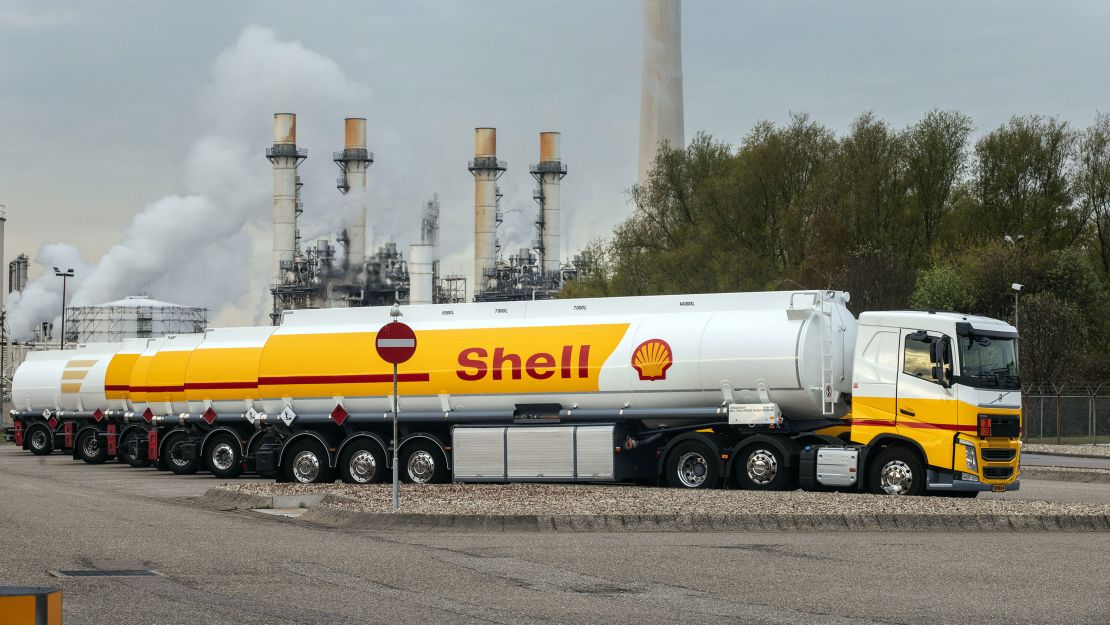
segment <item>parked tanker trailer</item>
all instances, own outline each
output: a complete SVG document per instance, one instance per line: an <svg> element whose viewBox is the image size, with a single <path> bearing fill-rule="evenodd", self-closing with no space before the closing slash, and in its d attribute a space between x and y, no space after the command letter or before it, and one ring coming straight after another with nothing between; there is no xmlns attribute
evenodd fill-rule
<svg viewBox="0 0 1110 625"><path fill-rule="evenodd" d="M1021 402L1015 328L998 320L946 312L920 311L864 312L857 321L847 309L847 292L798 291L435 305L402 307L403 320L416 330L419 348L399 373L399 473L407 482L642 482L692 489L729 485L755 490L851 489L890 494L963 493L1017 488ZM98 462L113 454L136 466L151 462L181 474L204 468L224 478L248 469L294 482L378 482L392 471L392 368L375 354L374 335L391 320L389 307L287 311L278 327L227 328L186 335L32 354L16 373L13 386L18 443L38 454L65 438L67 422L75 457Z"/></svg>

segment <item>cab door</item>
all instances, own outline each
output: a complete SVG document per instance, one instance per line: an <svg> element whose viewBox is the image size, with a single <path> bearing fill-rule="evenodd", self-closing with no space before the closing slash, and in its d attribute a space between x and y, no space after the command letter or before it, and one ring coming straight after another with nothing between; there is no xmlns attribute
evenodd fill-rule
<svg viewBox="0 0 1110 625"><path fill-rule="evenodd" d="M919 443L925 452L929 466L952 468L953 437L957 428L957 398L951 384L952 374L951 339L943 334L903 328L901 332L901 346L900 369L898 375L895 419L898 433Z"/></svg>

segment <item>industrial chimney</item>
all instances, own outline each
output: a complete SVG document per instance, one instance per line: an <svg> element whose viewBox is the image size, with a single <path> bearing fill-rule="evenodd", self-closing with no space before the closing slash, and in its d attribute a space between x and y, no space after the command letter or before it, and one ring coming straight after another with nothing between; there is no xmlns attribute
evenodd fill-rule
<svg viewBox="0 0 1110 625"><path fill-rule="evenodd" d="M425 204L423 212L420 243L411 244L409 262L410 289L409 304L434 304L434 287L437 270L437 250L440 206L437 194Z"/></svg>
<svg viewBox="0 0 1110 625"><path fill-rule="evenodd" d="M475 156L468 168L475 178L475 241L474 245L475 265L473 294L476 296L484 290L495 269L497 244L496 239L497 211L497 180L506 169L506 162L497 160L496 151L496 128L475 128Z"/></svg>
<svg viewBox="0 0 1110 625"><path fill-rule="evenodd" d="M680 149L685 146L683 122L683 91L682 78L680 0L644 0L644 21L640 124L639 169L638 182L642 184L656 157L660 144L665 140L671 147Z"/></svg>
<svg viewBox="0 0 1110 625"><path fill-rule="evenodd" d="M538 188L534 196L540 207L540 214L537 222L538 238L536 248L539 255L542 270L545 275L558 276L560 269L560 234L561 230L560 215L560 182L567 172L567 167L560 162L560 132L540 132L540 153L539 162L531 168L530 172L537 181Z"/></svg>
<svg viewBox="0 0 1110 625"><path fill-rule="evenodd" d="M296 171L298 164L307 157L307 150L296 148L296 115L291 113L275 113L274 118L274 142L272 147L266 149L266 156L273 166L274 180L273 205L273 253L271 286L283 284L285 270L291 267L296 247L297 176Z"/></svg>
<svg viewBox="0 0 1110 625"><path fill-rule="evenodd" d="M358 270L366 257L365 243L366 235L366 176L368 167L373 163L373 154L367 151L366 140L366 118L346 118L345 123L345 146L343 151L334 153L333 157L340 170L337 187L344 195L354 189L353 199L355 203L356 215L347 228L348 247L347 252L348 267Z"/></svg>

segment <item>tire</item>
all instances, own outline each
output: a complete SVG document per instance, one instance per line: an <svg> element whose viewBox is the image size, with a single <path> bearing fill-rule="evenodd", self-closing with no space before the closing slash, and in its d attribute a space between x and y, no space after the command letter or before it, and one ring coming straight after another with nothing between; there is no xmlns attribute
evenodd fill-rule
<svg viewBox="0 0 1110 625"><path fill-rule="evenodd" d="M449 477L445 459L442 453L435 444L425 440L416 440L404 447L399 459L399 476L401 481L412 484L437 483L442 483L447 481Z"/></svg>
<svg viewBox="0 0 1110 625"><path fill-rule="evenodd" d="M881 451L871 464L868 473L868 489L873 494L901 496L908 495L920 495L924 493L926 476L923 464L916 452L902 447L887 447Z"/></svg>
<svg viewBox="0 0 1110 625"><path fill-rule="evenodd" d="M328 466L329 460L327 452L319 442L310 438L294 441L283 453L282 466L286 479L290 482L297 483L331 483L334 479L331 468Z"/></svg>
<svg viewBox="0 0 1110 625"><path fill-rule="evenodd" d="M98 432L91 430L86 430L79 435L75 442L75 450L79 458L88 464L103 464L108 458L107 446L99 439Z"/></svg>
<svg viewBox="0 0 1110 625"><path fill-rule="evenodd" d="M120 462L125 463L134 468L144 468L150 466L150 461L147 457L146 441L142 440L137 432L133 430L127 433L120 441L117 455ZM132 455L131 448L134 443L136 452Z"/></svg>
<svg viewBox="0 0 1110 625"><path fill-rule="evenodd" d="M238 477L242 472L243 459L240 441L234 436L226 432L220 432L211 436L204 449L204 456L207 467L212 475L219 478L229 479Z"/></svg>
<svg viewBox="0 0 1110 625"><path fill-rule="evenodd" d="M387 469L384 453L379 445L373 440L362 438L350 442L344 450L340 458L339 471L343 482L353 484L369 484L384 481Z"/></svg>
<svg viewBox="0 0 1110 625"><path fill-rule="evenodd" d="M175 474L180 475L185 475L194 474L198 471L199 463L197 459L188 460L178 457L179 449L181 445L187 442L188 437L182 433L177 435L171 435L163 444L160 456L161 463Z"/></svg>
<svg viewBox="0 0 1110 625"><path fill-rule="evenodd" d="M786 457L780 449L763 441L748 446L741 450L734 460L734 476L739 487L746 490L778 491L795 490L797 483L797 475L794 468L786 466Z"/></svg>
<svg viewBox="0 0 1110 625"><path fill-rule="evenodd" d="M31 426L26 433L27 447L34 455L43 456L51 454L54 449L53 435L47 426L40 423Z"/></svg>
<svg viewBox="0 0 1110 625"><path fill-rule="evenodd" d="M665 467L667 482L671 487L682 488L713 488L719 485L720 478L719 464L716 457L705 444L695 441L688 441L676 445L668 455Z"/></svg>

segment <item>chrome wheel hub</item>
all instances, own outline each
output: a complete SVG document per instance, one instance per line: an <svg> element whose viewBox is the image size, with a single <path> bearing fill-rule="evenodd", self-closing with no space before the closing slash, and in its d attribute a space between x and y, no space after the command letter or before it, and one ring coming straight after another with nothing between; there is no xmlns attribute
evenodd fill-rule
<svg viewBox="0 0 1110 625"><path fill-rule="evenodd" d="M214 447L211 456L211 461L213 466L218 470L225 471L231 468L234 464L235 454L230 444L225 442L221 442Z"/></svg>
<svg viewBox="0 0 1110 625"><path fill-rule="evenodd" d="M376 476L377 470L377 463L372 453L366 450L360 450L352 455L349 464L349 472L353 481L357 483L366 483L372 480Z"/></svg>
<svg viewBox="0 0 1110 625"><path fill-rule="evenodd" d="M35 431L32 435L30 442L32 447L36 449L44 449L47 444L47 434L40 429Z"/></svg>
<svg viewBox="0 0 1110 625"><path fill-rule="evenodd" d="M302 483L309 483L315 481L318 477L320 473L320 461L316 454L310 451L306 450L298 453L294 458L292 465L292 472L295 480Z"/></svg>
<svg viewBox="0 0 1110 625"><path fill-rule="evenodd" d="M176 466L181 467L187 466L189 461L182 458L180 449L183 444L179 442L172 445L169 453L171 462Z"/></svg>
<svg viewBox="0 0 1110 625"><path fill-rule="evenodd" d="M689 452L680 457L677 467L677 476L680 482L685 486L691 488L701 487L706 481L708 474L708 467L706 459L702 454L695 452Z"/></svg>
<svg viewBox="0 0 1110 625"><path fill-rule="evenodd" d="M746 465L747 477L754 483L758 485L765 486L773 482L777 475L779 469L777 461L774 454L770 451L765 449L759 449L752 452L748 457Z"/></svg>
<svg viewBox="0 0 1110 625"><path fill-rule="evenodd" d="M93 435L86 436L82 445L82 452L87 457L91 457L96 456L99 450L99 446L97 436Z"/></svg>
<svg viewBox="0 0 1110 625"><path fill-rule="evenodd" d="M913 485L913 473L909 466L904 462L900 460L894 460L885 464L882 469L880 475L880 484L881 488L886 494L897 495L902 495L910 491Z"/></svg>
<svg viewBox="0 0 1110 625"><path fill-rule="evenodd" d="M407 464L407 472L411 481L415 483L427 483L432 479L435 469L435 461L431 454L426 451L422 450L416 452L409 457Z"/></svg>

